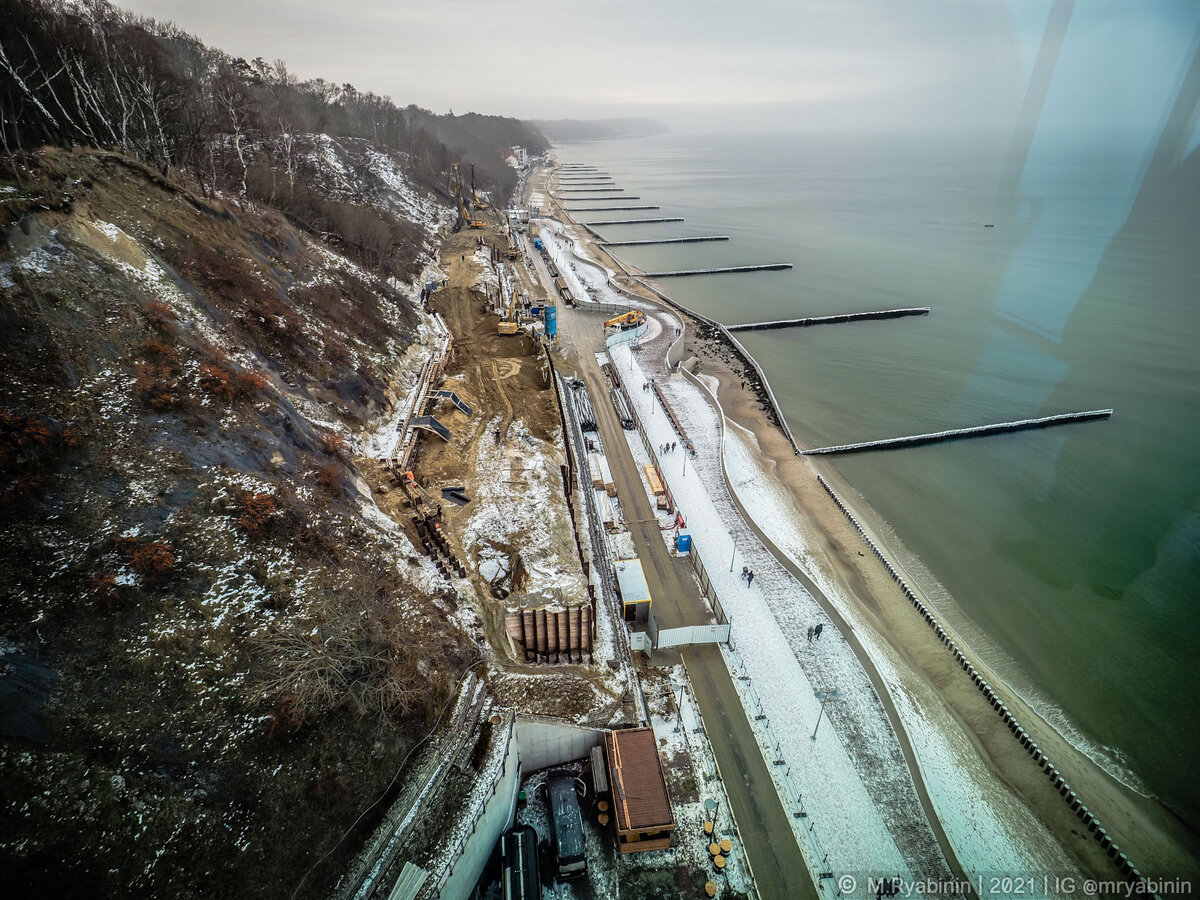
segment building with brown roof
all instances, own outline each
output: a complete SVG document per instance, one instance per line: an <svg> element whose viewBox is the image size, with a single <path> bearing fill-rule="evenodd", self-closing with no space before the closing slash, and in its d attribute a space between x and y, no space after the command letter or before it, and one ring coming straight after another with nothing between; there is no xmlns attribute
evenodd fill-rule
<svg viewBox="0 0 1200 900"><path fill-rule="evenodd" d="M669 848L676 824L653 729L648 727L605 732L604 741L611 791L614 823L616 828L620 854Z"/></svg>

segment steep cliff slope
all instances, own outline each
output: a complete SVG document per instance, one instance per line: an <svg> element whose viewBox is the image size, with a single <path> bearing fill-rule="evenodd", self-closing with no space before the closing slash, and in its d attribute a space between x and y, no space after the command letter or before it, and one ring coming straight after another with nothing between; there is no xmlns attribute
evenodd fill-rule
<svg viewBox="0 0 1200 900"><path fill-rule="evenodd" d="M409 389L430 330L408 287L399 291L300 232L267 207L201 197L124 156L97 151L48 149L19 159L19 178L0 182L0 560L0 867L19 883L53 896L281 896L385 785L476 649L438 610L438 583L407 541L374 507L351 462L354 440ZM413 270L428 263L428 228L443 214L438 202L361 148L366 169L391 188L372 193L384 204L411 204Z"/></svg>

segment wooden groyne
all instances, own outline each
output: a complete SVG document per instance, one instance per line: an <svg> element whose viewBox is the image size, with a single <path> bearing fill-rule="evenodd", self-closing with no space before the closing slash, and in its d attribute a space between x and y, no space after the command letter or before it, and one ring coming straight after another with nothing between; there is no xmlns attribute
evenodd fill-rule
<svg viewBox="0 0 1200 900"><path fill-rule="evenodd" d="M560 190L560 193L596 193L623 192L624 188L611 187L613 188L573 188Z"/></svg>
<svg viewBox="0 0 1200 900"><path fill-rule="evenodd" d="M576 177L564 176L559 178L560 184L585 185L608 185L612 184L614 180L611 176L607 177Z"/></svg>
<svg viewBox="0 0 1200 900"><path fill-rule="evenodd" d="M661 244L692 243L720 241L728 241L730 237L723 235L682 237L655 239L619 241L602 241L601 245L610 247Z"/></svg>
<svg viewBox="0 0 1200 900"><path fill-rule="evenodd" d="M657 210L662 207L655 205L633 205L631 206L586 207L563 208L568 212L595 211L626 211ZM621 198L624 199L638 199L636 198Z"/></svg>
<svg viewBox="0 0 1200 900"><path fill-rule="evenodd" d="M661 217L659 218L648 218L617 220L613 220L584 223L581 224L598 226L653 223L676 222L685 221L683 217Z"/></svg>
<svg viewBox="0 0 1200 900"><path fill-rule="evenodd" d="M1061 414L1017 421L949 430L940 432L805 450L803 455L837 454L920 445L957 439L1043 428L1064 424L1107 419L1113 415L1112 408Z"/></svg>
<svg viewBox="0 0 1200 900"><path fill-rule="evenodd" d="M726 326L727 330L735 332L740 331L763 330L809 326L881 319L889 319L928 315L930 310L927 306L918 308L905 308L792 319L758 322Z"/></svg>
<svg viewBox="0 0 1200 900"><path fill-rule="evenodd" d="M773 263L769 264L750 265L682 270L641 273L644 278L652 278L677 277L712 274L783 270L794 268L792 263Z"/></svg>
<svg viewBox="0 0 1200 900"><path fill-rule="evenodd" d="M615 202L620 201L624 201L641 200L640 196L634 195L625 195L619 198L591 197L581 197L563 198L563 202L590 202L611 199Z"/></svg>

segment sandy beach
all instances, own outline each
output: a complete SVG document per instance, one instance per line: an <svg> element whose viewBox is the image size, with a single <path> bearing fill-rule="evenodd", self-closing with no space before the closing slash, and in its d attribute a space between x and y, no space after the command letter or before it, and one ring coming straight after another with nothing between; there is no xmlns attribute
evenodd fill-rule
<svg viewBox="0 0 1200 900"><path fill-rule="evenodd" d="M744 464L766 476L740 488L741 500L754 520L763 505L774 505L800 524L800 536L775 548L819 587L818 597L833 620L845 623L874 683L907 711L906 722L925 721L932 733L910 734L922 775L939 811L961 801L963 819L1003 822L1009 838L1035 848L1049 833L1087 877L1119 880L1117 868L927 624L921 618L816 478L822 474L895 566L908 555L870 507L828 464L797 456L766 391L724 334L675 308L685 322L686 342L676 360L695 356L712 384L726 423L726 452L744 454ZM1002 697L1005 704L1144 876L1152 878L1192 877L1200 871L1197 835L1155 801L1121 784L1058 733L977 657L957 634L954 641ZM983 823L972 838L962 833L968 824L942 812L940 818L965 868L974 875L1027 877L1044 873L1004 871L1004 855L997 852L993 870L987 874L977 861L994 836ZM661 303L579 225L568 225L577 253L609 271L614 285L648 302ZM937 609L916 578L905 577L929 609ZM931 751L938 743L955 748L948 756ZM795 439L804 447L803 423L796 423ZM559 208L554 212L561 221L571 222ZM665 362L646 360L665 372Z"/></svg>

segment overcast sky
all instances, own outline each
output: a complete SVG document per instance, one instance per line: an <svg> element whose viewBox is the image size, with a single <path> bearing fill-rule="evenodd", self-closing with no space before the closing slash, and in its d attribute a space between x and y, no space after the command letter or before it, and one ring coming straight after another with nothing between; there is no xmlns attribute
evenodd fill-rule
<svg viewBox="0 0 1200 900"><path fill-rule="evenodd" d="M322 77L442 112L476 111L532 118L652 116L681 131L711 127L775 129L838 128L1007 129L1019 108L1053 0L727 0L527 0L286 0L117 0L118 5L179 24L205 41L241 57L283 58L300 78ZM1080 0L1074 7L1067 44L1070 53L1101 58L1137 57L1129 68L1099 65L1089 70L1113 81L1080 88L1122 95L1122 85L1156 61L1158 43L1195 39L1197 0Z"/></svg>

